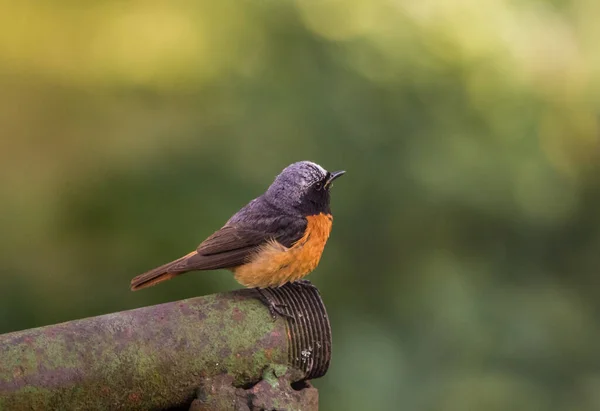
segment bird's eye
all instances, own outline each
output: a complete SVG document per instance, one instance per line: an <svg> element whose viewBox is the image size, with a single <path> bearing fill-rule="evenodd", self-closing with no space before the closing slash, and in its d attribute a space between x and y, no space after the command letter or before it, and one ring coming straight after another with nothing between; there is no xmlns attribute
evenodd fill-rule
<svg viewBox="0 0 600 411"><path fill-rule="evenodd" d="M322 182L317 182L315 185L316 190L321 190L322 188Z"/></svg>

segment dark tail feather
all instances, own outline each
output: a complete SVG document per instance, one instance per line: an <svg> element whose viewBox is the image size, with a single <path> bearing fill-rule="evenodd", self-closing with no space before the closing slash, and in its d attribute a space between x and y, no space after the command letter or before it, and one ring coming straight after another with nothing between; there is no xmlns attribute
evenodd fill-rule
<svg viewBox="0 0 600 411"><path fill-rule="evenodd" d="M170 279L178 275L186 272L187 271L175 270L175 266L191 256L196 254L196 251L191 253L176 260L139 275L132 279L130 287L132 291L136 291L145 288L149 287Z"/></svg>

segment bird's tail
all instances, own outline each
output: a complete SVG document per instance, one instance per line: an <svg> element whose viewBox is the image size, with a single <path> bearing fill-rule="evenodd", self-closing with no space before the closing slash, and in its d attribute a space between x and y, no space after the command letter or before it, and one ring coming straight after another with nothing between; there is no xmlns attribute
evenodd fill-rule
<svg viewBox="0 0 600 411"><path fill-rule="evenodd" d="M139 275L132 279L130 287L132 291L136 291L145 288L149 287L170 279L176 276L187 272L187 270L183 271L174 267L178 266L181 267L181 262L196 254L196 250L178 259L153 269Z"/></svg>

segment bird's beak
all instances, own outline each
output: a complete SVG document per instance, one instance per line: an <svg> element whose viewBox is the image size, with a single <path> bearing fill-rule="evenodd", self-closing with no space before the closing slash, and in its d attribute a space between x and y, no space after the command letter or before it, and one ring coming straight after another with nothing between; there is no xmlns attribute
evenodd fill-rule
<svg viewBox="0 0 600 411"><path fill-rule="evenodd" d="M331 172L329 178L325 184L325 187L327 187L331 186L332 182L336 179L343 175L346 172L341 170L339 171Z"/></svg>

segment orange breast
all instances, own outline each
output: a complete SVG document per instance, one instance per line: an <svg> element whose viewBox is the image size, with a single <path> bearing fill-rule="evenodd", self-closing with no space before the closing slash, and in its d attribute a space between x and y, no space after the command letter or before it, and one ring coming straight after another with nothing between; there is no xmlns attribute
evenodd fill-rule
<svg viewBox="0 0 600 411"><path fill-rule="evenodd" d="M275 241L270 241L260 248L248 263L233 269L237 281L247 287L256 287L263 288L280 286L288 282L295 281L302 278L314 270L318 264L332 227L332 215L320 214L306 217L308 222L304 236L288 248Z"/></svg>

